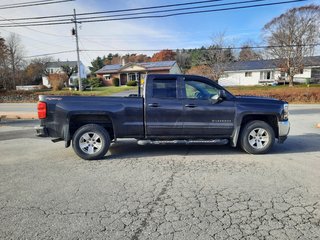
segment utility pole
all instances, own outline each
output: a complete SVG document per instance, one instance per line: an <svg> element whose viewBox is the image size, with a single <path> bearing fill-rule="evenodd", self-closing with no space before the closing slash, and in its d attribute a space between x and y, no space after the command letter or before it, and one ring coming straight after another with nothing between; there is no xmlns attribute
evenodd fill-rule
<svg viewBox="0 0 320 240"><path fill-rule="evenodd" d="M73 20L75 24L75 29L74 27L73 35L75 35L76 41L77 60L78 75L78 79L79 91L82 91L82 87L80 70L80 57L79 50L78 33L78 25L77 20L76 11L74 8L74 18Z"/></svg>

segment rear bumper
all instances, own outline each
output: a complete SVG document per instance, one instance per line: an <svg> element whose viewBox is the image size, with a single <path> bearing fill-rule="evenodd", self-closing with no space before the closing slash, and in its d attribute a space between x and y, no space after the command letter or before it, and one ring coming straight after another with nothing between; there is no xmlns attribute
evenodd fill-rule
<svg viewBox="0 0 320 240"><path fill-rule="evenodd" d="M37 126L35 127L36 135L36 136L41 137L47 137L49 136L48 133L47 129L45 127L41 126Z"/></svg>
<svg viewBox="0 0 320 240"><path fill-rule="evenodd" d="M279 138L278 136L279 143L283 143L286 140L290 130L290 122L288 121L279 121L278 124L279 133L278 134Z"/></svg>

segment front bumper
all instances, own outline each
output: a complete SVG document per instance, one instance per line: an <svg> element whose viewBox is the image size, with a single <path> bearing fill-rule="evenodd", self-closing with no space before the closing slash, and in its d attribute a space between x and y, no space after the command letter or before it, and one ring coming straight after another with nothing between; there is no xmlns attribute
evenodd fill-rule
<svg viewBox="0 0 320 240"><path fill-rule="evenodd" d="M36 135L36 136L41 137L47 137L49 136L48 133L47 129L45 127L41 126L37 126L35 127Z"/></svg>
<svg viewBox="0 0 320 240"><path fill-rule="evenodd" d="M290 130L290 123L287 119L287 121L279 121L278 124L278 130L279 128L278 137L278 141L279 143L283 143L286 140Z"/></svg>

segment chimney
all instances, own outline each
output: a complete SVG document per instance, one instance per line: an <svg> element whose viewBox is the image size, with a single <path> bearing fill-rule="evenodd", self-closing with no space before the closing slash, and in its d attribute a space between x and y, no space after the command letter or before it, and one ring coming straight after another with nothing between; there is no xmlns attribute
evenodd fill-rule
<svg viewBox="0 0 320 240"><path fill-rule="evenodd" d="M121 60L122 67L123 66L125 65L125 57L122 57Z"/></svg>

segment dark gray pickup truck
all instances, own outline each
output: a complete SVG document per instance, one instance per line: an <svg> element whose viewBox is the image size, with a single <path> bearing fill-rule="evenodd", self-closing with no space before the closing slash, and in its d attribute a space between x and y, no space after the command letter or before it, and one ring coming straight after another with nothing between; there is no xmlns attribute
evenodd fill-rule
<svg viewBox="0 0 320 240"><path fill-rule="evenodd" d="M234 147L238 145L245 151L252 154L268 153L277 138L279 143L283 143L287 137L290 127L288 119L288 103L275 99L252 97L236 97L214 82L203 77L188 75L167 75L157 74L148 76L144 84L139 89L139 93L124 97L92 97L70 96L39 96L38 113L41 122L40 126L36 127L37 135L43 137L51 137L53 142L65 140L65 146L69 147L71 143L76 154L82 158L90 160L102 158L107 152L111 143L120 138L136 138L139 144L229 144Z"/></svg>

